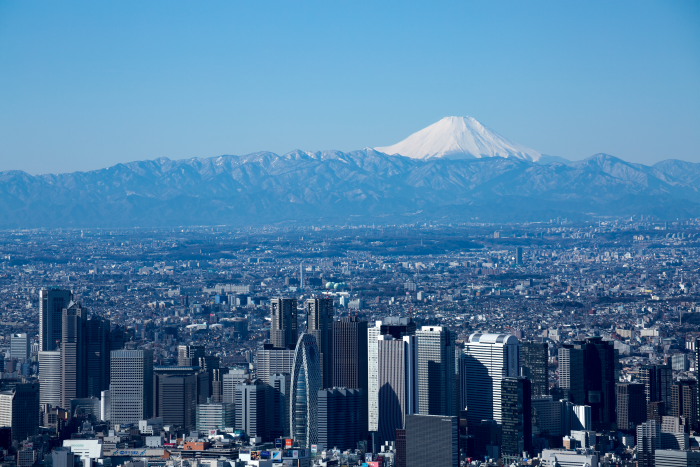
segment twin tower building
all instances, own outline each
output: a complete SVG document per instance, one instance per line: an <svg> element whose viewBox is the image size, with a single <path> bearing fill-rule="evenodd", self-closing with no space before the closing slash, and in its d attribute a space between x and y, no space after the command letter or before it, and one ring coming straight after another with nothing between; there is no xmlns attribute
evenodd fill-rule
<svg viewBox="0 0 700 467"><path fill-rule="evenodd" d="M454 333L442 326L424 326L420 328L409 318L388 318L371 325L354 317L334 318L333 300L329 298L317 298L306 300L304 307L307 317L307 330L298 336L297 303L295 299L277 298L272 300L271 344L257 353L257 375L269 384L286 372L290 374L289 389L285 391L287 424L285 432L303 447L322 446L352 447L372 433L376 444L405 439L406 420L413 415L451 417L456 436L457 415L468 406L468 413L475 422L487 419L501 423L512 414L503 414L502 388L504 379L512 378L516 386L524 384L519 378L519 341L512 335L482 334L473 335L463 349L456 345ZM515 399L513 410L522 412L523 397ZM514 433L514 437L522 439L523 433Z"/></svg>

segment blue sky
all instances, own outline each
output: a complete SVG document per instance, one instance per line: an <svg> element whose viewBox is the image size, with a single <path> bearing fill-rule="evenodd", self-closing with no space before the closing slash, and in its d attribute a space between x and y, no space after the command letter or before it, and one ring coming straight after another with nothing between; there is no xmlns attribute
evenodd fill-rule
<svg viewBox="0 0 700 467"><path fill-rule="evenodd" d="M0 1L0 170L19 169L34 173L88 170L129 161L160 157L181 158L270 151L338 149L347 150L391 144L447 115L472 115L507 138L546 153L578 160L601 151L644 164L675 157L700 163L700 1L592 1L580 2L538 1L373 2L163 1Z"/></svg>

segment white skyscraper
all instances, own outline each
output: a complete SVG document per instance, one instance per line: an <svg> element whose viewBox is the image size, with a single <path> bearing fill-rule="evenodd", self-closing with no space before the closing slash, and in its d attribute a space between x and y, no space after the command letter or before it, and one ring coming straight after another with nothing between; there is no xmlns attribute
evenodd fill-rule
<svg viewBox="0 0 700 467"><path fill-rule="evenodd" d="M61 380L62 376L61 365L61 351L41 351L38 353L39 369L40 393L40 404L49 404L54 407L60 407L62 404L61 389Z"/></svg>
<svg viewBox="0 0 700 467"><path fill-rule="evenodd" d="M369 327L367 331L368 335L368 431L373 432L378 431L379 408L378 395L379 391L378 378L378 346L377 339L380 334L382 321L376 321L375 326Z"/></svg>
<svg viewBox="0 0 700 467"><path fill-rule="evenodd" d="M417 359L416 363L418 391L416 413L423 415L455 415L457 406L456 392L456 361L454 335L448 329L441 326L422 326L415 334Z"/></svg>
<svg viewBox="0 0 700 467"><path fill-rule="evenodd" d="M494 420L498 423L502 423L501 408L501 382L506 377L517 377L519 362L519 341L515 336L504 334L485 334L475 333L470 336L469 341L465 346L464 356L461 360L461 372L462 390L466 391L467 413L469 423L477 424L483 420Z"/></svg>
<svg viewBox="0 0 700 467"><path fill-rule="evenodd" d="M10 355L12 359L16 359L20 362L26 361L29 357L29 341L27 333L16 333L11 335L10 348Z"/></svg>

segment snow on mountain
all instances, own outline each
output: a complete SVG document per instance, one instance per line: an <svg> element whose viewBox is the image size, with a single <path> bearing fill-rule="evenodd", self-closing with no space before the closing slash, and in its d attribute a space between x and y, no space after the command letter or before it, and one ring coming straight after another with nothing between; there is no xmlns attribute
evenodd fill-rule
<svg viewBox="0 0 700 467"><path fill-rule="evenodd" d="M473 117L453 117L446 117L431 125L411 135L402 141L390 146L374 148L378 151L391 155L401 155L417 159L447 158L452 159L466 159L492 157L514 158L537 162L542 156L539 152L521 145L514 143L483 125Z"/></svg>

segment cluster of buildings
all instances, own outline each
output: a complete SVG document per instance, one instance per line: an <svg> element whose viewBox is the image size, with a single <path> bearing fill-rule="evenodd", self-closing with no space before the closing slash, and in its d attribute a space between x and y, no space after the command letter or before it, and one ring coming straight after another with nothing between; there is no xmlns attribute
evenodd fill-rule
<svg viewBox="0 0 700 467"><path fill-rule="evenodd" d="M5 354L0 382L0 455L7 465L92 465L369 465L396 466L485 464L530 465L694 465L698 452L698 355L700 332L698 225L692 221L668 225L642 219L575 225L559 220L543 225L479 226L424 226L264 229L249 232L220 230L54 232L49 238L36 231L11 232L0 244L0 297L6 305L0 312L0 351Z"/></svg>

